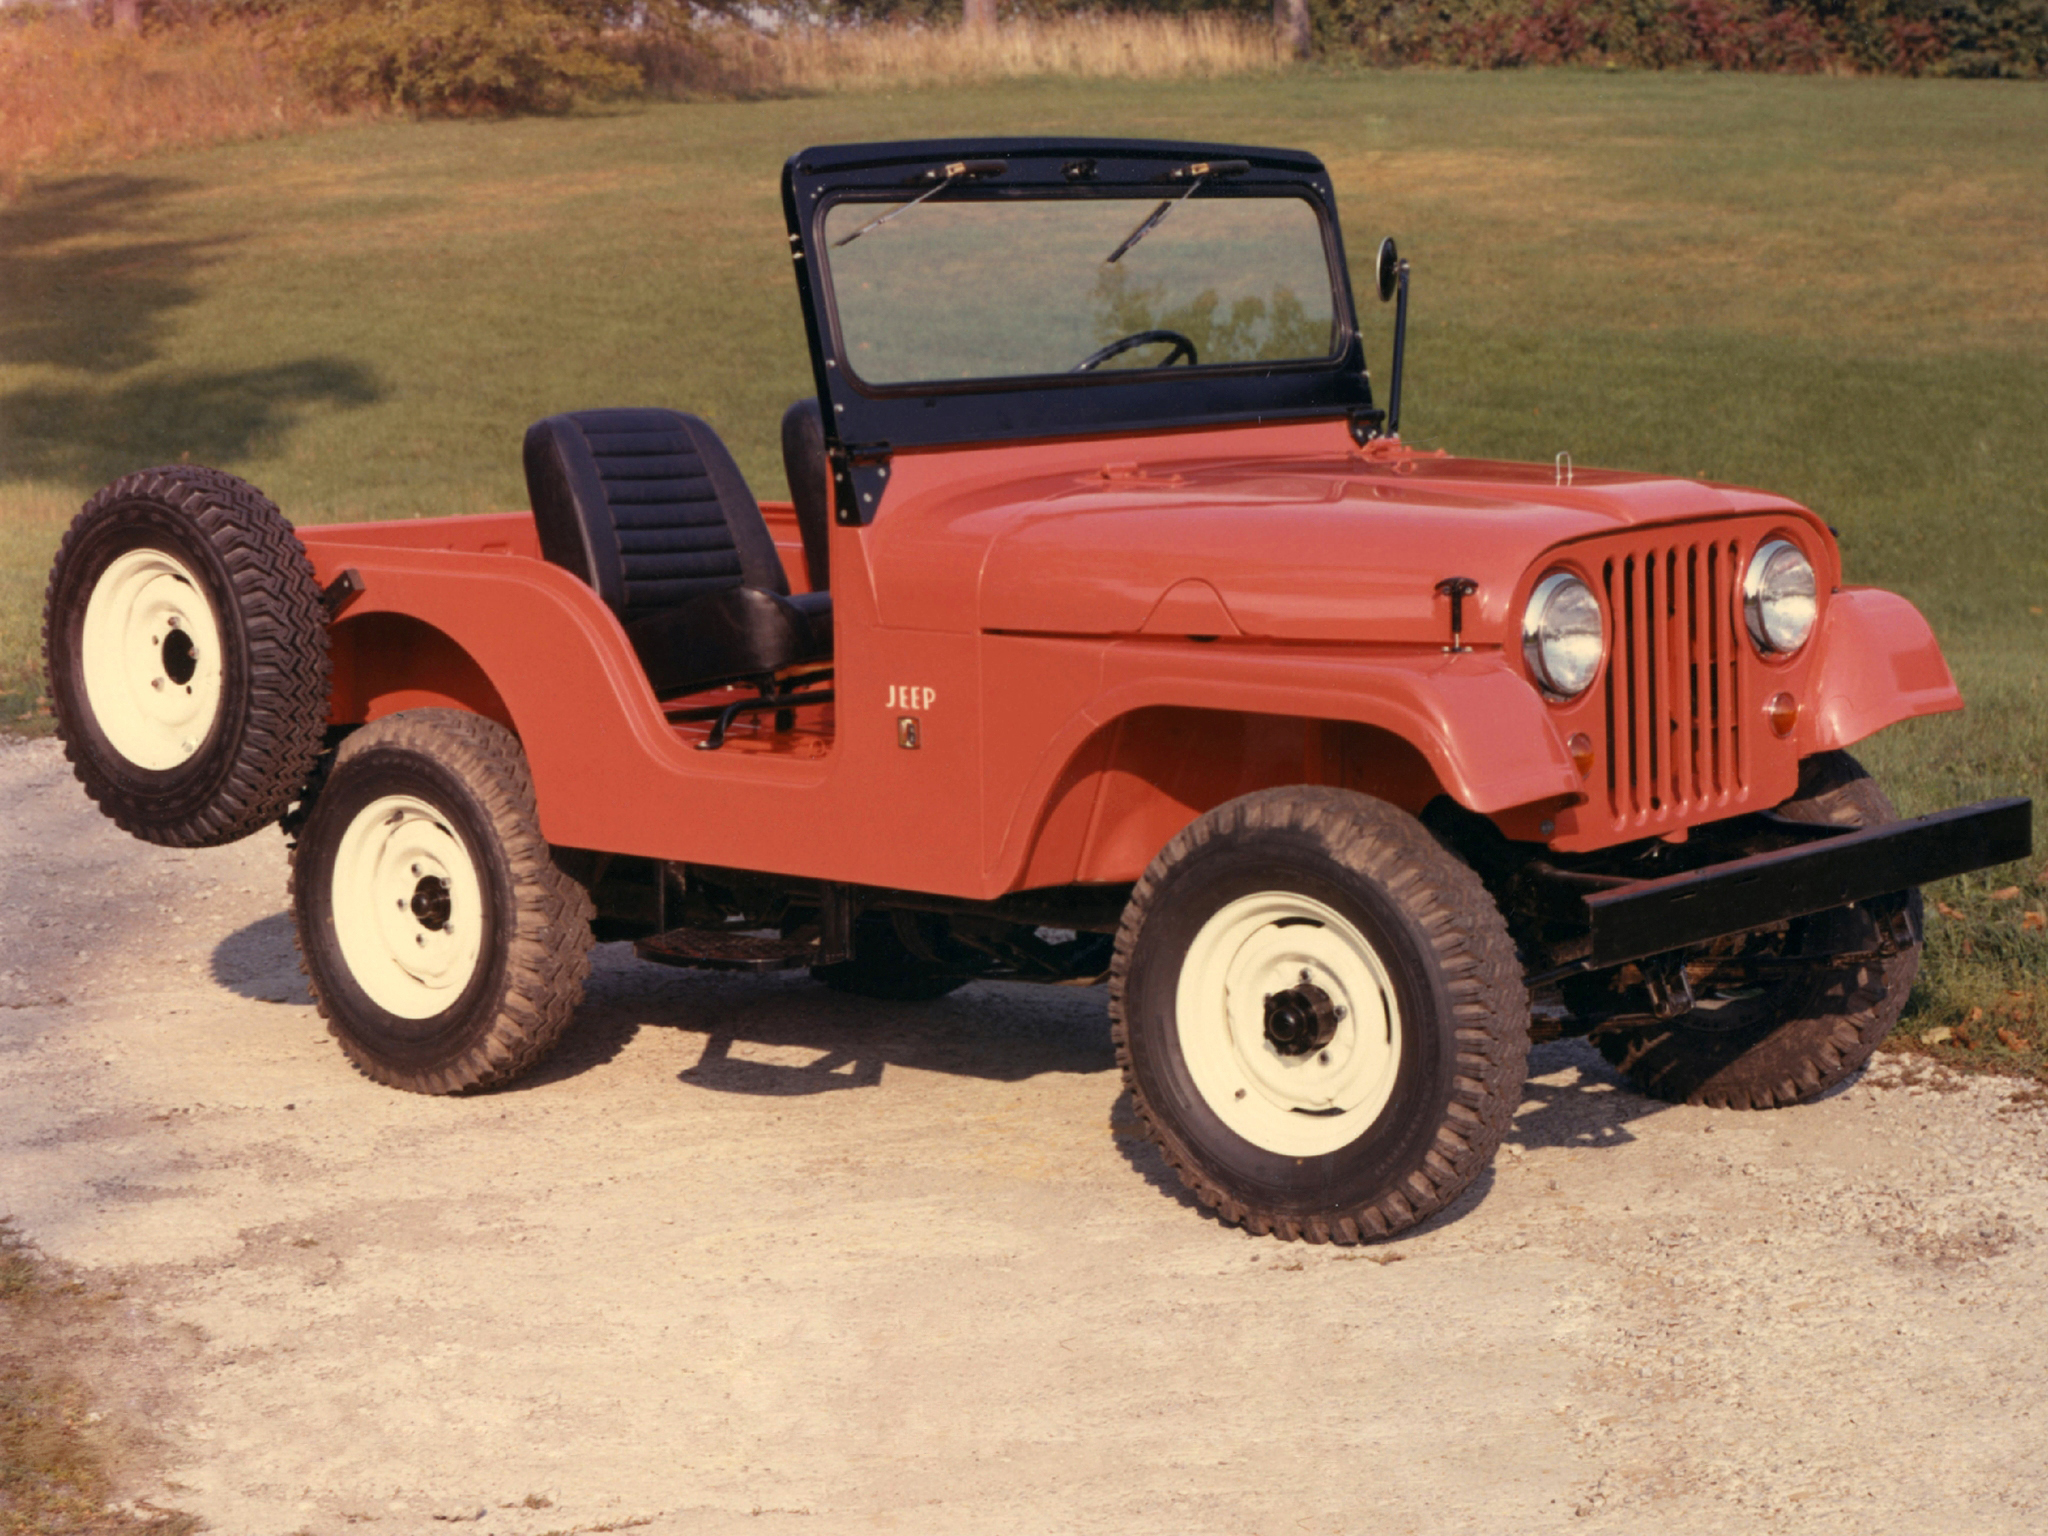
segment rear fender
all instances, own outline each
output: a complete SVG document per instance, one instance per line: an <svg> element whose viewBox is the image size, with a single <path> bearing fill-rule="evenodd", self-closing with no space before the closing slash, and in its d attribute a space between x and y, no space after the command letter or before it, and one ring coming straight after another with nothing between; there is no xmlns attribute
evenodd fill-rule
<svg viewBox="0 0 2048 1536"><path fill-rule="evenodd" d="M327 537L305 541L323 585L353 567L365 584L333 628L338 643L335 723L355 723L400 709L435 703L473 709L509 726L525 747L545 834L556 844L611 847L637 789L646 792L673 773L682 755L619 623L594 592L567 572L537 559L442 549L405 549Z"/></svg>
<svg viewBox="0 0 2048 1536"><path fill-rule="evenodd" d="M366 723L403 710L426 707L455 707L483 715L517 731L513 716L483 668L449 635L408 614L375 612L346 616L331 628L334 675L331 716L333 723Z"/></svg>

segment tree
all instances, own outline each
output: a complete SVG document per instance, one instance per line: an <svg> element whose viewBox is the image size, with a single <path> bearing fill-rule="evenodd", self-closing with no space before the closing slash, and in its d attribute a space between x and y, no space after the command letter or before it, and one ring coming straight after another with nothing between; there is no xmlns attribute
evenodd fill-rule
<svg viewBox="0 0 2048 1536"><path fill-rule="evenodd" d="M1305 58L1311 53L1311 24L1307 0L1274 0L1274 19L1277 49L1283 57L1298 59Z"/></svg>

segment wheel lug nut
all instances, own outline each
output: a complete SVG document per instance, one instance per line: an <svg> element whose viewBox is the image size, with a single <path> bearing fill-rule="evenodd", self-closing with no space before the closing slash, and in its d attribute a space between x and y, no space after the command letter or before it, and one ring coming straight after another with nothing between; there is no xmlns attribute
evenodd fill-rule
<svg viewBox="0 0 2048 1536"><path fill-rule="evenodd" d="M1235 1092L1234 1098L1241 1100L1246 1097L1246 1090L1243 1088L1238 1088Z"/></svg>
<svg viewBox="0 0 2048 1536"><path fill-rule="evenodd" d="M1318 1063L1328 1065L1330 1058L1328 1051L1323 1051L1318 1054Z"/></svg>

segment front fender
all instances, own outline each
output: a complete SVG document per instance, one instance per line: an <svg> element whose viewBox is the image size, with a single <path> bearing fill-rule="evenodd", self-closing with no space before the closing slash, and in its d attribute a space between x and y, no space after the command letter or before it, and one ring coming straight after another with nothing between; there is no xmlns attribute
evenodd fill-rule
<svg viewBox="0 0 2048 1536"><path fill-rule="evenodd" d="M1582 794L1582 781L1541 697L1498 651L1372 653L1321 648L1212 646L1163 654L1158 648L1115 645L1105 660L1103 691L1089 711L1098 723L1149 705L1175 705L1355 722L1384 729L1410 743L1426 759L1447 794L1469 809L1486 814L1533 802Z"/></svg>
<svg viewBox="0 0 2048 1536"><path fill-rule="evenodd" d="M1832 594L1818 640L1821 666L1812 686L1812 706L1801 754L1846 747L1900 720L1962 709L1963 701L1927 622L1907 599L1882 589L1849 587Z"/></svg>
<svg viewBox="0 0 2048 1536"><path fill-rule="evenodd" d="M1266 720L1340 722L1365 726L1413 750L1436 788L1481 813L1581 797L1583 784L1540 697L1497 651L1367 651L1351 647L1171 645L1114 641L1099 651L1101 675L1086 699L1047 738L1028 780L1000 798L1015 807L989 873L998 889L1033 883L1134 878L1158 847L1193 816L1235 793L1305 780L1303 763L1266 762L1279 778L1260 778L1258 771L1204 781L1201 775L1148 794L1131 783L1133 769L1114 758L1121 741L1114 727L1158 710ZM1053 659L1034 657L1040 669L1060 670Z"/></svg>

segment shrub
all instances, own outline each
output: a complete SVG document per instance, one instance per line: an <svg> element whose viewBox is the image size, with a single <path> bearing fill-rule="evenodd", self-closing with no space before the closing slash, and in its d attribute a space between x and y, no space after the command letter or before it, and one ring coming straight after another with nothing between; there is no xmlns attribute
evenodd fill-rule
<svg viewBox="0 0 2048 1536"><path fill-rule="evenodd" d="M558 111L583 98L627 93L640 85L639 69L608 56L600 47L604 15L598 7L571 0L328 0L290 13L298 31L298 68L309 86L333 104L372 102L422 111L460 113Z"/></svg>
<svg viewBox="0 0 2048 1536"><path fill-rule="evenodd" d="M1808 73L1822 70L2038 78L2048 75L2048 0L1332 0L1319 12L1319 38L1327 52L1357 56L1383 64L1434 63L1476 68L1608 63L1647 68L1702 67L1709 69Z"/></svg>

